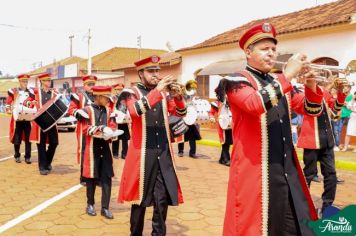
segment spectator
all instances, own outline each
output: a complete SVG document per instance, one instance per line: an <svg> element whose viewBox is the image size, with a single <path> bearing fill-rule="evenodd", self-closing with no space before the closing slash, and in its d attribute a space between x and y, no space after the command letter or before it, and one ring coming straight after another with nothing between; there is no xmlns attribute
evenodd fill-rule
<svg viewBox="0 0 356 236"><path fill-rule="evenodd" d="M356 136L356 91L352 97L351 95L351 99L347 104L347 108L350 109L351 112L347 127L346 135L345 140L345 144L343 149L341 150L343 151L347 151L348 147L350 142L351 136ZM356 149L354 149L353 152L356 152Z"/></svg>
<svg viewBox="0 0 356 236"><path fill-rule="evenodd" d="M344 87L344 93L347 94L346 101L345 99L345 104L342 108L340 119L334 122L333 127L334 134L335 138L335 144L334 151L340 151L340 138L343 127L347 125L351 114L351 110L347 108L346 104L352 100L352 94L350 94L351 86L350 87L349 85Z"/></svg>

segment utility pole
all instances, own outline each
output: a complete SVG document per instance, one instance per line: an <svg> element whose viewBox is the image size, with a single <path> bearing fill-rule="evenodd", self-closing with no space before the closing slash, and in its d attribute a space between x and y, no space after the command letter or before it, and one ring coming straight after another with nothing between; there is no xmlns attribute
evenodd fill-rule
<svg viewBox="0 0 356 236"><path fill-rule="evenodd" d="M139 54L139 61L141 58L141 44L142 46L141 42L142 44L141 40L142 42L141 38L142 40L141 36L141 35L137 37L137 43Z"/></svg>
<svg viewBox="0 0 356 236"><path fill-rule="evenodd" d="M92 67L91 69L92 64L90 52L90 43L91 35L90 30L89 28L88 35L88 58L87 71L88 69L87 74L90 75L91 75Z"/></svg>
<svg viewBox="0 0 356 236"><path fill-rule="evenodd" d="M70 43L70 56L71 58L73 54L72 53L72 41L74 37L74 35L70 35L69 37Z"/></svg>

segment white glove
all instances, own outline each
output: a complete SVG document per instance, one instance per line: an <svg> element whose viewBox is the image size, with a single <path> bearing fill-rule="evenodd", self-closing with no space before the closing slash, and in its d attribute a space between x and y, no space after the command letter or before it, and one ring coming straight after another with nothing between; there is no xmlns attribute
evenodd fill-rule
<svg viewBox="0 0 356 236"><path fill-rule="evenodd" d="M213 122L215 122L215 118L214 117L210 117L210 121Z"/></svg>
<svg viewBox="0 0 356 236"><path fill-rule="evenodd" d="M82 109L78 109L77 112L77 114L86 119L89 119L89 115L83 110Z"/></svg>
<svg viewBox="0 0 356 236"><path fill-rule="evenodd" d="M102 132L103 132L104 141L105 140L111 139L114 133L112 129L108 127L105 127Z"/></svg>

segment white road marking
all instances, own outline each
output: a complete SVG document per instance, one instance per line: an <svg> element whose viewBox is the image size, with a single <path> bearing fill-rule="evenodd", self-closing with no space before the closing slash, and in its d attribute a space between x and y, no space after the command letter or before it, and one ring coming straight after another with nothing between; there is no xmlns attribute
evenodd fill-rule
<svg viewBox="0 0 356 236"><path fill-rule="evenodd" d="M0 138L8 138L10 136L0 136Z"/></svg>
<svg viewBox="0 0 356 236"><path fill-rule="evenodd" d="M1 158L0 157L0 162L5 161L9 159L14 158L14 156L12 155L7 157ZM37 150L32 150L34 151L30 151L33 152L37 152ZM26 154L24 153L24 152L20 154L22 155Z"/></svg>
<svg viewBox="0 0 356 236"><path fill-rule="evenodd" d="M0 227L0 233L1 233L11 228L25 220L35 215L49 206L61 199L80 189L83 185L78 184L55 196L32 209L26 212L14 219L9 221Z"/></svg>

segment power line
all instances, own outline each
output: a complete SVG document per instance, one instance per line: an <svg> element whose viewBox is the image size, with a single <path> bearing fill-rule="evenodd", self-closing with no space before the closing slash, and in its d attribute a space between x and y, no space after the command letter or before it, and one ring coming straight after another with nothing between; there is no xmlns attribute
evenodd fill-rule
<svg viewBox="0 0 356 236"><path fill-rule="evenodd" d="M25 26L9 24L1 23L0 22L0 26L5 27L17 29L21 29L37 31L49 31L66 32L84 32L84 29L80 30L78 29L72 30L74 29L67 29L45 28L41 28L29 26Z"/></svg>

